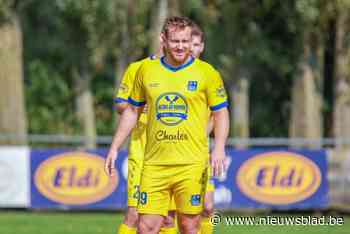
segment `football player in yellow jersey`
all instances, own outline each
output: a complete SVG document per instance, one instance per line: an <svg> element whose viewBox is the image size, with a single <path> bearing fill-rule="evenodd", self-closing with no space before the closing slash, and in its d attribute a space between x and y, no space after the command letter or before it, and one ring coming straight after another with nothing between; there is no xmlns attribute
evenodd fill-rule
<svg viewBox="0 0 350 234"><path fill-rule="evenodd" d="M210 222L210 218L214 211L214 194L215 186L212 179L211 171L211 167L209 165L208 170L208 178L207 183L205 191L204 203L204 207L203 211L201 215L201 221L200 234L213 234L213 226ZM204 33L198 25L194 25L192 28L192 43L191 52L194 57L199 58L202 53L204 49ZM208 128L208 133L212 132L213 126L213 120L210 116Z"/></svg>
<svg viewBox="0 0 350 234"><path fill-rule="evenodd" d="M180 17L173 17L166 20L164 27L165 37L164 35L165 56L160 59L147 61L143 63L137 73L135 84L128 101L134 106L128 106L121 116L121 120L113 140L105 165L105 170L111 176L115 175L114 164L120 147L137 122L138 116L142 111L142 107L147 101L148 107L148 123L146 127L147 138L141 184L138 210L140 214L138 226L138 233L158 233L168 209L170 197L174 195L177 208L180 231L184 234L197 233L203 205L203 197L209 157L209 150L207 136L208 114L208 106L211 109L214 121L214 148L211 153L211 162L214 175L220 175L225 167L225 154L224 147L228 135L229 121L227 106L227 99L223 83L218 72L208 64L190 56L192 22L186 18Z"/></svg>

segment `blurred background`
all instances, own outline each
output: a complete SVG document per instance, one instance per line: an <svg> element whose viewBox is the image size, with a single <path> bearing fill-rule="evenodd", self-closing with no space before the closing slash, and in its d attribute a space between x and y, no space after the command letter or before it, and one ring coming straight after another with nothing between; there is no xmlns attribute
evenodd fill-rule
<svg viewBox="0 0 350 234"><path fill-rule="evenodd" d="M349 105L349 1L295 0L282 1L272 0L225 1L173 0L165 1L145 0L117 1L113 0L91 1L55 0L51 1L29 0L1 0L0 10L1 30L1 77L0 131L2 144L33 144L39 141L36 135L41 134L76 136L85 136L84 146L95 147L99 142L96 136L109 136L114 132L116 119L112 99L124 70L129 63L147 56L157 48L159 32L165 18L170 15L185 15L196 21L205 30L206 44L203 59L214 65L222 74L231 100L232 138L306 138L310 139L331 138L350 138Z"/></svg>
<svg viewBox="0 0 350 234"><path fill-rule="evenodd" d="M174 15L185 15L197 22L205 32L205 50L202 59L214 65L222 75L229 95L231 126L228 147L235 150L248 151L253 148L266 149L282 149L287 152L295 150L312 160L312 153L320 153L325 160L327 169L320 170L327 187L325 191L328 198L323 207L331 207L343 210L349 207L350 159L350 0L244 0L78 0L0 0L0 160L0 174L6 178L14 172L8 168L16 156L24 160L21 172L28 181L26 201L12 204L7 198L0 202L2 207L31 207L34 203L28 194L33 194L32 184L36 184L35 177L36 170L47 158L47 154L56 155L58 150L68 149L91 150L104 158L105 151L100 149L109 146L119 117L113 109L113 98L123 73L129 63L148 56L157 50L158 36L165 18ZM8 180L0 182L0 195L9 196ZM0 211L0 220L8 215ZM7 228L3 233L12 233ZM68 207L55 204L60 208Z"/></svg>

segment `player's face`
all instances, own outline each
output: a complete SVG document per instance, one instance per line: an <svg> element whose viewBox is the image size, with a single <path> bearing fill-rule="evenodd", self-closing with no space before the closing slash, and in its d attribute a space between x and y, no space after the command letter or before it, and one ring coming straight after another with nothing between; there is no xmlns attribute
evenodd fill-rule
<svg viewBox="0 0 350 234"><path fill-rule="evenodd" d="M172 65L180 65L185 63L190 55L191 55L191 28L187 27L183 29L179 29L174 27L170 27L167 37L164 38L164 44L166 52L166 54L169 58L169 62L175 63Z"/></svg>
<svg viewBox="0 0 350 234"><path fill-rule="evenodd" d="M204 44L201 40L201 37L199 36L192 36L192 40L191 51L192 55L197 58L200 57L200 56L204 49Z"/></svg>

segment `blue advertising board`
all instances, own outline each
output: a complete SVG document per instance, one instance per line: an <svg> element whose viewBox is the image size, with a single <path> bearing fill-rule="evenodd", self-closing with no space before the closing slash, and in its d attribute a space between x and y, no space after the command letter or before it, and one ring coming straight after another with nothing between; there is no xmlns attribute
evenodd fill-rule
<svg viewBox="0 0 350 234"><path fill-rule="evenodd" d="M124 208L126 204L127 196L126 176L127 172L127 159L125 150L119 153L116 164L116 170L117 172L115 177L108 177L104 171L104 160L108 152L107 149L99 149L91 151L71 151L66 149L34 150L31 151L31 208L38 208L81 209L113 209Z"/></svg>
<svg viewBox="0 0 350 234"><path fill-rule="evenodd" d="M229 159L229 166L227 172L221 178L214 178L215 186L215 207L219 209L252 208L295 209L307 209L324 208L328 206L327 160L325 150L292 150L280 149L276 150L262 149L236 150L228 147L227 152ZM121 151L116 162L117 176L110 178L104 172L104 160L107 154L108 149L99 149L91 151L74 151L66 149L47 149L43 150L33 149L31 153L31 208L79 209L121 209L127 207L127 151Z"/></svg>
<svg viewBox="0 0 350 234"><path fill-rule="evenodd" d="M283 209L304 209L323 208L328 206L328 196L327 167L326 154L324 150L303 150L299 151L285 150L267 150L265 149L235 150L231 148L226 151L230 157L230 163L227 173L221 178L215 179L216 188L215 193L215 206L218 208L260 208Z"/></svg>

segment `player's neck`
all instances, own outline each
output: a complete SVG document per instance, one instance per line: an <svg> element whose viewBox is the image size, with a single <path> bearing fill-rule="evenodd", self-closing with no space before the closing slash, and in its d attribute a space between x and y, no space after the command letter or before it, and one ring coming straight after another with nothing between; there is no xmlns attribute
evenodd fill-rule
<svg viewBox="0 0 350 234"><path fill-rule="evenodd" d="M187 56L189 57L185 60L183 61L185 62L180 63L176 61L168 55L165 55L164 58L164 62L173 67L178 67L183 65L189 62L192 58L191 54L190 56Z"/></svg>

